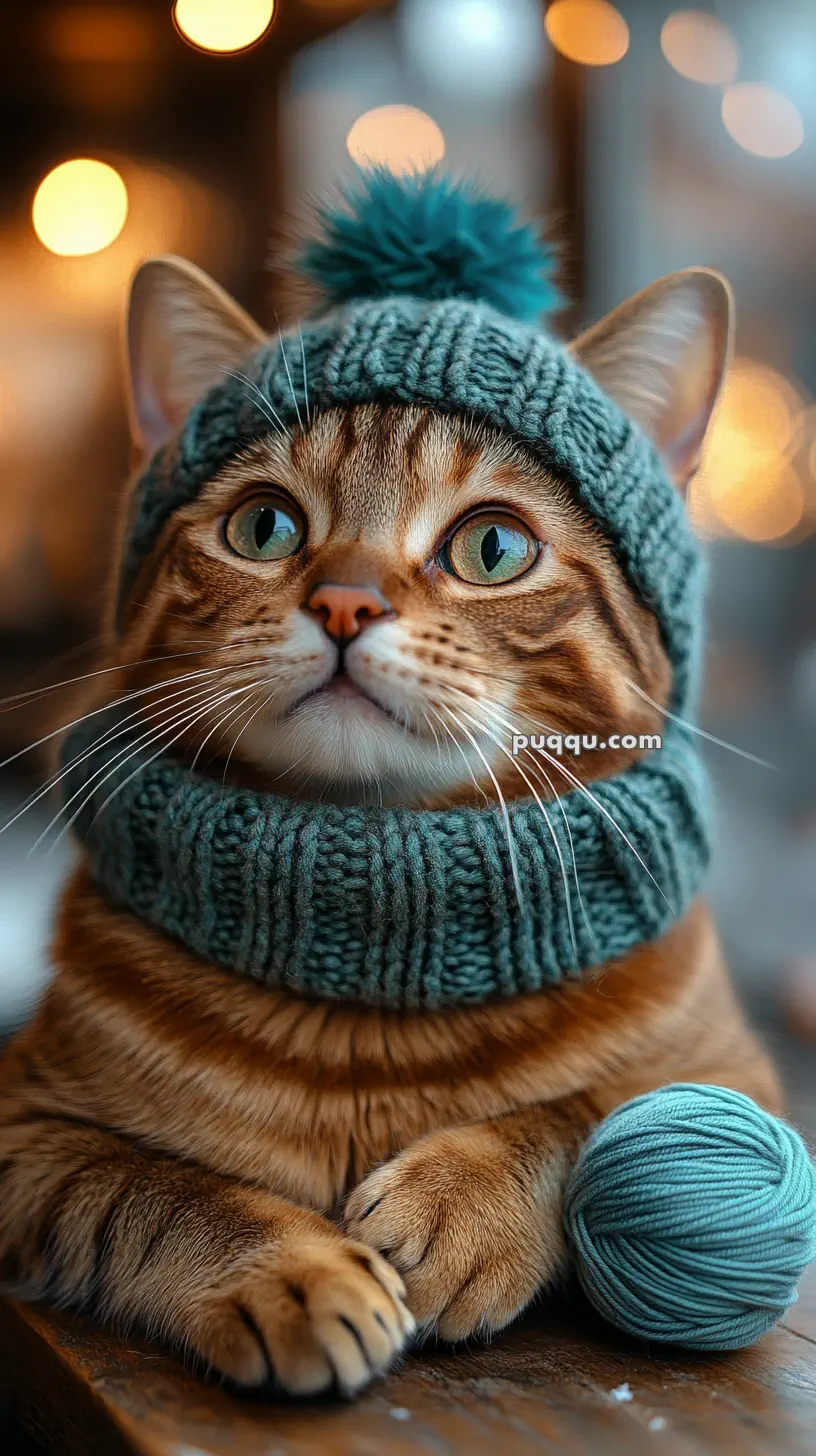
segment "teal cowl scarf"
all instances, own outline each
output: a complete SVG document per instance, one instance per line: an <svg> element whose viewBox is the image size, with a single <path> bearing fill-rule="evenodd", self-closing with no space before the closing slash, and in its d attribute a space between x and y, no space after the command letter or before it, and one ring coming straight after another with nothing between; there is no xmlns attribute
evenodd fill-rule
<svg viewBox="0 0 816 1456"><path fill-rule="evenodd" d="M469 808L440 811L332 807L224 786L168 757L135 757L110 770L124 753L121 739L93 749L88 727L71 735L64 747L65 764L89 750L67 776L66 796L91 794L74 827L89 854L93 874L112 899L208 960L258 982L304 995L414 1010L468 1005L557 985L661 935L683 911L700 888L708 857L707 795L703 767L682 733L673 729L658 749L618 777L590 786L599 808L574 789L548 808L549 826L535 801L522 801L509 807L521 895L517 894L504 822L498 810Z"/></svg>

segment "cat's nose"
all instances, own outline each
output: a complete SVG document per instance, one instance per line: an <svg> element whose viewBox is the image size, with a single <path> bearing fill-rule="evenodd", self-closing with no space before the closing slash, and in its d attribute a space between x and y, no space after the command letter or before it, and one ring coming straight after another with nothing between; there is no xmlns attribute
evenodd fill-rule
<svg viewBox="0 0 816 1456"><path fill-rule="evenodd" d="M390 605L376 588L332 583L320 583L313 589L306 604L310 611L323 615L324 629L330 637L341 643L353 639L372 621L390 612Z"/></svg>

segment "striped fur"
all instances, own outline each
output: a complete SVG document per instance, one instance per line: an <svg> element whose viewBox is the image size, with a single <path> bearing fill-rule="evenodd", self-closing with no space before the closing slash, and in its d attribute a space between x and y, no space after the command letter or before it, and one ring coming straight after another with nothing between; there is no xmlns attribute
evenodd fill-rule
<svg viewBox="0 0 816 1456"><path fill-rule="evenodd" d="M231 978L110 905L81 866L64 892L53 951L57 974L36 1018L14 1044L0 1071L0 1265L8 1286L25 1296L82 1306L123 1328L142 1328L246 1385L274 1379L299 1394L337 1383L354 1391L394 1361L416 1323L449 1339L497 1331L566 1268L559 1202L569 1164L594 1121L628 1097L675 1079L724 1082L779 1110L777 1080L738 1011L706 908L701 903L663 938L581 983L499 1004L426 1016L308 1002ZM112 637L86 708L132 693L163 742L239 782L308 794L439 806L530 794L529 782L502 750L514 729L609 734L659 732L659 717L628 684L665 703L670 674L654 620L631 593L604 543L560 483L524 452L486 429L430 411L368 407L323 415L290 438L269 434L173 518L134 587L120 640ZM464 587L435 566L436 547L454 522L474 506L494 503L523 517L547 545L533 571L502 589ZM335 649L301 607L316 581L375 581L396 612L354 644L354 676L389 713L319 701ZM301 554L270 569L229 554L221 525L234 504L271 479L287 488L307 513L310 533ZM568 765L585 783L623 768L631 752L591 752ZM526 770L545 799L567 780L551 765L542 779L533 760Z"/></svg>

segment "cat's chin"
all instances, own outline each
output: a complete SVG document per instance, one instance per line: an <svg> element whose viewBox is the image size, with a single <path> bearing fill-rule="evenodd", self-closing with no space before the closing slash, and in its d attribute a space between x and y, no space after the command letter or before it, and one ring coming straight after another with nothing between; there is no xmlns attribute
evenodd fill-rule
<svg viewBox="0 0 816 1456"><path fill-rule="evenodd" d="M460 749L433 736L427 726L425 732L405 725L346 678L336 677L329 685L309 695L278 721L256 719L241 736L234 761L247 763L273 793L343 805L407 805L422 807L472 781L471 772L485 767L477 753L466 744ZM488 743L481 750L489 754Z"/></svg>

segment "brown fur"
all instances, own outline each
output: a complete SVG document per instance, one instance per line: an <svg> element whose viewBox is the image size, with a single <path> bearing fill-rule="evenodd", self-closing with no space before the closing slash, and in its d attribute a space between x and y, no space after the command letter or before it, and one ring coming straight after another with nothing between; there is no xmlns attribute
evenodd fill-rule
<svg viewBox="0 0 816 1456"><path fill-rule="evenodd" d="M253 1385L274 1374L292 1392L359 1387L400 1352L415 1321L451 1339L497 1331L566 1269L560 1202L569 1165L594 1122L629 1097L676 1079L725 1083L779 1110L778 1082L736 1006L708 913L700 902L667 935L572 985L479 1007L423 1016L296 999L211 967L110 903L80 867L64 893L54 948L56 976L37 1016L6 1057L0 1080L0 1252L5 1276L21 1293L84 1306L121 1325L146 1328L229 1376ZM653 732L660 718L627 688L630 677L658 702L666 701L670 675L654 619L633 597L609 551L560 483L499 436L426 411L366 409L324 416L290 442L272 435L227 469L169 524L135 586L121 639L111 638L106 675L94 679L94 705L143 688L142 712L168 734L158 701L181 671L211 672L191 682L232 686L262 683L238 704L265 704L254 739L239 716L223 726L213 705L180 729L174 750L192 756L208 741L205 758L243 783L366 798L374 780L309 779L275 737L306 685L326 679L326 648L301 609L317 581L374 583L394 609L394 630L375 625L358 640L355 660L367 689L385 694L398 723L377 721L376 731L416 739L414 768L379 773L378 790L394 802L436 805L529 794L531 785L482 728L485 702L523 731L546 724L576 732ZM496 503L529 523L549 553L531 573L502 589L468 587L444 574L433 553L444 532L472 506ZM304 550L271 569L230 555L219 530L223 516L270 478L296 495L311 523ZM464 703L494 779L475 755L465 769L468 735L447 719L459 756L451 768L417 709L461 715ZM585 754L573 767L584 783L623 767L631 753ZM531 758L527 772L544 798L567 781Z"/></svg>

